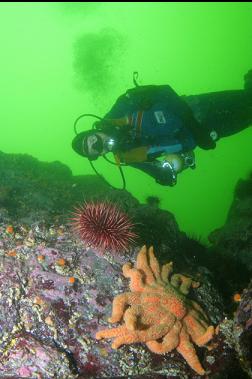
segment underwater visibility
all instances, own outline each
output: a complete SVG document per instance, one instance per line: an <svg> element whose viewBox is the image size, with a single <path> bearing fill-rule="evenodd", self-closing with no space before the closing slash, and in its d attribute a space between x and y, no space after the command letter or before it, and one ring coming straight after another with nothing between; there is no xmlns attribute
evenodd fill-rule
<svg viewBox="0 0 252 379"><path fill-rule="evenodd" d="M61 379L196 379L200 378L237 379L252 378L252 43L252 3L154 3L106 2L12 3L2 2L0 7L1 51L1 87L0 212L0 378Z"/></svg>

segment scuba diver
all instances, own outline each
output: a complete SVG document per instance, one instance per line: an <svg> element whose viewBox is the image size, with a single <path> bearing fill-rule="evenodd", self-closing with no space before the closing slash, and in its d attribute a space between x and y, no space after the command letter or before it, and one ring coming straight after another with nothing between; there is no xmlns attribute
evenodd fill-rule
<svg viewBox="0 0 252 379"><path fill-rule="evenodd" d="M216 148L216 143L220 138L232 135L252 125L252 69L244 77L244 89L238 90L232 90L187 96L180 96L168 85L154 85L138 86L136 72L133 77L135 88L130 89L118 99L111 109L103 118L90 114L84 114L78 117L75 123L74 128L76 135L71 145L75 152L88 159L96 172L92 162L101 156L113 163L105 157L107 153L113 153L116 162L121 172L125 189L125 179L121 167L126 165L139 169L152 177L161 185L172 186L176 184L178 174L188 168L195 169L195 159L194 148L199 147L207 150ZM77 133L76 126L80 119L87 116L92 116L98 119L90 130Z"/></svg>

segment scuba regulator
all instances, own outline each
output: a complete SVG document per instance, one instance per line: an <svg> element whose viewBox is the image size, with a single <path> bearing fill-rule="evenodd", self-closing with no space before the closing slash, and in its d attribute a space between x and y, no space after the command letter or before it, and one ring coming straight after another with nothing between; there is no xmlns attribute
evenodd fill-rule
<svg viewBox="0 0 252 379"><path fill-rule="evenodd" d="M105 160L111 164L115 165L119 168L123 184L121 189L126 189L126 184L124 174L122 170L122 165L126 165L119 162L113 162L106 157L106 154L102 154L104 146L104 142L97 132L101 131L106 129L99 129L99 122L95 121L92 126L91 130L78 133L77 130L77 125L80 120L86 117L92 117L97 119L100 121L104 121L104 119L94 114L81 114L74 122L74 127L75 137L72 142L72 147L75 152L82 156L86 157L89 161L91 166L95 173L109 184L113 188L117 189L106 181L102 175L98 172L94 166L92 161L97 159L101 155ZM106 150L109 152L113 151L115 143L114 139L110 138L105 143ZM96 152L90 153L88 145L88 138L92 140L92 146ZM96 129L97 133L94 133Z"/></svg>

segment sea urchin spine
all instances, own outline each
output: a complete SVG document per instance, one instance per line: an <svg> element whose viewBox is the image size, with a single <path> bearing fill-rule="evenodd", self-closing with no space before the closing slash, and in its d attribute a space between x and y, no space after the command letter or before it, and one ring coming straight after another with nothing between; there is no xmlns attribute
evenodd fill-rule
<svg viewBox="0 0 252 379"><path fill-rule="evenodd" d="M133 224L125 213L121 211L114 205L108 202L92 202L88 203L86 202L79 207L75 208L75 211L73 215L72 222L74 229L85 243L89 246L91 246L101 251L109 250L113 252L126 251L130 244L134 242L137 236L132 230L133 228Z"/></svg>

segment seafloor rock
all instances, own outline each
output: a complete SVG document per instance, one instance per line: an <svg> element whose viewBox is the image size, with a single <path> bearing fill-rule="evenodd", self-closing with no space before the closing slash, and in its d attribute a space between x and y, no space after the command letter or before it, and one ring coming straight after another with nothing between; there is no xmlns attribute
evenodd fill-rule
<svg viewBox="0 0 252 379"><path fill-rule="evenodd" d="M163 264L167 259L167 251L171 260L177 259L179 269L190 268L194 263L196 268L200 263L198 258L203 257L206 250L201 244L188 237L180 231L174 216L171 212L165 211L158 208L159 199L146 199L149 205L141 204L127 191L113 189L100 177L94 175L78 176L73 176L69 168L60 162L41 162L31 156L23 154L16 155L0 152L0 221L11 223L13 219L26 226L32 225L35 230L38 225L40 236L35 237L43 240L43 226L49 227L54 224L67 223L75 206L84 201L96 200L109 201L118 206L121 210L129 215L135 225L135 230L139 237L137 241L139 245L145 244L154 246ZM47 241L53 240L53 236L46 236ZM17 231L20 235L22 232Z"/></svg>
<svg viewBox="0 0 252 379"><path fill-rule="evenodd" d="M209 235L209 239L212 244L207 253L205 263L214 275L218 288L223 288L222 293L224 297L226 307L232 308L232 296L237 292L241 292L243 288L246 288L252 275L252 186L252 175L246 180L240 180L235 188L234 199L227 217L225 225L221 228L214 231ZM225 282L225 286L221 285Z"/></svg>
<svg viewBox="0 0 252 379"><path fill-rule="evenodd" d="M195 378L199 377L178 353L174 351L164 356L151 353L146 346L139 344L123 346L117 350L111 350L111 341L97 341L94 336L98 330L107 326L107 319L111 312L111 304L115 295L128 290L128 281L122 276L121 269L123 262L134 261L136 253L135 248L123 255L100 254L91 249L86 249L81 241L74 239L70 227L63 226L47 228L42 224L23 230L21 224L13 225L13 234L7 225L2 224L0 229L1 247L1 275L0 280L1 304L1 327L4 332L1 339L2 354L0 358L1 372L8 376L32 378L83 378L128 377ZM227 366L237 369L232 350L221 337L215 337L218 347L211 351L199 348L198 352L202 365L211 373L227 370ZM216 305L216 299L219 295L209 282L209 278L201 271L202 287L192 290L189 296L197 301L206 309L211 320L215 324L219 322L222 312ZM19 239L14 237L19 233Z"/></svg>
<svg viewBox="0 0 252 379"><path fill-rule="evenodd" d="M70 363L66 353L59 351L61 349L53 348L40 342L29 333L24 332L16 335L11 341L11 345L8 350L1 359L0 368L0 378L7 378L11 377L16 378L37 378L41 379L46 378L52 378L73 379L76 377L71 370Z"/></svg>
<svg viewBox="0 0 252 379"><path fill-rule="evenodd" d="M142 205L127 191L114 189L101 177L93 175L73 176L70 169L60 162L41 162L31 156L23 154L16 155L0 152L0 221L3 213L5 223L8 217L17 220L22 224L28 225L42 223L49 225L69 222L73 208L84 201L109 201L116 205L130 216L135 224L135 229L139 236L138 244L147 243L161 246L169 241L170 249L173 250L181 234L174 216L169 212Z"/></svg>
<svg viewBox="0 0 252 379"><path fill-rule="evenodd" d="M78 176L73 176L70 169L65 165L57 161L52 163L42 162L26 154L6 154L0 151L0 207L8 209L9 214L18 219L29 224L42 218L47 218L47 222L52 222L63 216L63 220L69 217L69 212L74 205L85 200L95 199L109 200L115 202L125 210L133 209L139 203L127 191L115 190L106 183L102 178L94 175Z"/></svg>
<svg viewBox="0 0 252 379"><path fill-rule="evenodd" d="M247 180L240 180L237 185L235 190L233 202L229 211L225 225L221 228L211 233L209 239L215 246L220 254L224 256L227 256L233 261L243 265L252 274L252 260L251 256L252 252L252 174Z"/></svg>
<svg viewBox="0 0 252 379"><path fill-rule="evenodd" d="M2 354L7 346L13 335L20 330L20 323L19 310L18 306L16 306L22 297L22 281L21 283L22 268L21 270L22 263L18 260L13 268L13 260L9 257L5 257L4 255L0 257L0 327L0 354ZM3 252L2 246L0 249Z"/></svg>
<svg viewBox="0 0 252 379"><path fill-rule="evenodd" d="M252 377L252 280L247 289L244 290L241 297L241 301L235 315L234 322L234 336L236 349L240 358L242 366L251 379Z"/></svg>
<svg viewBox="0 0 252 379"><path fill-rule="evenodd" d="M122 275L122 264L127 261L134 261L138 248L133 248L124 254L100 254L96 251L85 247L73 234L69 225L69 215L74 205L84 200L108 200L120 206L122 210L131 216L136 224L136 231L139 235L138 244L154 244L157 258L163 264L172 260L174 264L174 271L190 276L201 283L200 287L191 290L188 296L200 304L207 312L211 322L217 326L224 316L223 300L218 292L227 286L223 280L218 291L213 284L214 278L212 268L216 268L219 262L206 268L208 253L204 246L180 232L174 216L170 212L160 210L155 204L142 205L127 192L111 188L100 178L93 176L74 177L66 166L59 163L43 163L26 155L13 155L0 153L0 308L0 377L52 379L71 378L142 378L199 378L175 350L163 356L151 353L143 344L128 345L112 351L110 341L97 341L95 337L96 331L107 326L107 319L111 312L111 304L115 295L128 290L128 281ZM211 351L201 348L196 348L200 361L207 372L206 378L243 378L233 348L223 329L215 338L216 348Z"/></svg>

